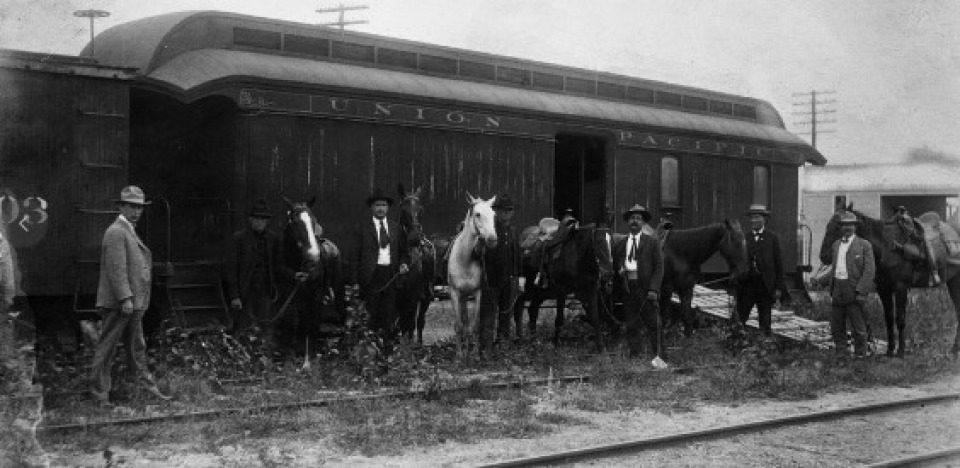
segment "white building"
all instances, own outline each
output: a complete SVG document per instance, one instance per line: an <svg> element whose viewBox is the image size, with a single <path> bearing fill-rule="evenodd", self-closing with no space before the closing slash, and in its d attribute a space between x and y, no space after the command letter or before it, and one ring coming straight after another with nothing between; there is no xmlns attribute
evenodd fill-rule
<svg viewBox="0 0 960 468"><path fill-rule="evenodd" d="M807 166L803 174L800 216L800 224L809 227L809 231L803 228L803 263L809 258L813 266L819 265L818 256L826 225L838 207L844 207L851 202L855 209L871 217L885 219L890 217L895 207L902 205L915 216L931 211L937 212L943 219L960 220L960 167L939 164L891 165L845 165Z"/></svg>

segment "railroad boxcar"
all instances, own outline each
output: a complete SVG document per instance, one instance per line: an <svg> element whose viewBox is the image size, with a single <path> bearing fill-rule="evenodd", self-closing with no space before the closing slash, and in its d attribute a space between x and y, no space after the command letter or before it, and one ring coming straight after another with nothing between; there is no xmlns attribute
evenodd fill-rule
<svg viewBox="0 0 960 468"><path fill-rule="evenodd" d="M127 179L164 201L152 210L147 228L156 257L177 265L216 260L227 234L245 223L245 210L256 198L265 198L279 216L283 210L282 198L318 197L317 214L331 240L348 245L351 226L365 215L364 198L377 186L391 191L399 184L424 187L426 231L451 235L465 212L464 191L485 197L509 192L520 205L516 221L528 225L569 206L587 223L611 219L614 228L622 228L618 213L639 202L682 228L742 217L750 203L764 203L775 213L770 226L782 232L787 265L797 265L798 168L807 163L824 164L823 155L786 130L777 110L762 100L612 74L276 20L217 12L184 12L142 19L109 28L94 39L98 63L137 74L126 88L129 100Z"/></svg>

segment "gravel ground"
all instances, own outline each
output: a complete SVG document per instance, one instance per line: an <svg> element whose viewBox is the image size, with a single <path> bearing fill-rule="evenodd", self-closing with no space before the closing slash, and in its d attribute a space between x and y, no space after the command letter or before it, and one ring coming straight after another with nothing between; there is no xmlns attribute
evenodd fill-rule
<svg viewBox="0 0 960 468"><path fill-rule="evenodd" d="M215 450L204 449L197 444L158 445L139 451L112 448L112 460L129 466L468 466L558 451L778 417L955 391L960 390L960 377L910 388L877 388L858 392L827 395L818 399L795 402L752 401L738 406L701 405L671 413L636 411L616 413L595 413L571 410L557 406L561 392L572 390L568 387L540 394L536 410L572 416L587 423L562 428L551 434L538 438L488 440L475 444L446 443L435 447L411 447L399 456L367 457L339 452L328 440L301 440L289 438L246 439L234 445L222 444ZM592 466L849 466L885 460L960 444L960 404L937 405L919 410L890 412L767 432L594 462ZM75 448L61 447L46 455L53 466L105 466L102 450L86 451ZM319 424L329 423L319 409L315 415Z"/></svg>

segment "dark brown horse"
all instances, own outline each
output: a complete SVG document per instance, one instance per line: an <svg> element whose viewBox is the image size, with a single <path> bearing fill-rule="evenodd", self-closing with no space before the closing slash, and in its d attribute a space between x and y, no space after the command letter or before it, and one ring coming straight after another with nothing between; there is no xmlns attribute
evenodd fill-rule
<svg viewBox="0 0 960 468"><path fill-rule="evenodd" d="M701 265L718 251L726 262L730 273L729 277L732 282L744 272L747 264L747 255L745 237L739 222L726 220L722 223L717 223L697 228L668 230L663 244L664 272L660 295L660 310L666 324L677 323L678 319L670 314L670 302L673 293L677 293L680 299L679 321L683 324L685 334L690 335L696 327L696 317L691 305L694 287L702 279Z"/></svg>
<svg viewBox="0 0 960 468"><path fill-rule="evenodd" d="M929 269L923 268L914 260L907 259L902 250L894 247L908 243L906 237L895 223L889 223L866 216L849 205L846 209L856 215L860 223L857 229L857 235L869 241L873 247L876 266L876 288L883 307L888 342L887 356L904 356L905 344L906 309L908 292L911 287L927 287L929 283L926 275ZM960 323L960 267L948 264L944 255L938 265L940 278L945 282ZM832 247L834 242L841 237L839 212L828 221L820 252L820 260L825 265L833 264ZM957 333L952 350L953 355L960 352L960 326L957 326Z"/></svg>
<svg viewBox="0 0 960 468"><path fill-rule="evenodd" d="M406 236L411 262L408 273L398 278L397 305L399 327L401 335L412 339L415 330L418 344L423 344L422 334L425 324L426 313L433 298L433 287L436 274L436 250L432 242L426 238L420 220L423 208L420 202L420 188L408 194L401 183L399 189L401 202L399 223Z"/></svg>
<svg viewBox="0 0 960 468"><path fill-rule="evenodd" d="M581 303L589 320L596 330L596 341L598 350L603 350L600 310L600 294L602 282L610 278L612 271L612 261L609 229L589 225L570 229L565 240L554 248L561 249L556 257L547 251L548 258L545 264L550 286L546 289L535 286L534 282L540 263L535 256L524 255L524 263L525 291L518 299L514 307L514 320L518 336L521 331L522 313L525 302L529 300L528 314L529 318L528 329L531 336L535 333L540 307L544 300L551 298L556 299L556 309L554 343L558 342L565 320L564 314L565 300L568 294L573 294Z"/></svg>
<svg viewBox="0 0 960 468"><path fill-rule="evenodd" d="M337 333L344 324L346 317L345 288L337 247L330 241L322 237L321 227L311 211L315 198L305 202L294 202L284 197L287 208L287 214L283 232L280 271L285 280L285 288L281 295L275 320L285 336L284 341L300 352L317 348L307 343L321 336Z"/></svg>

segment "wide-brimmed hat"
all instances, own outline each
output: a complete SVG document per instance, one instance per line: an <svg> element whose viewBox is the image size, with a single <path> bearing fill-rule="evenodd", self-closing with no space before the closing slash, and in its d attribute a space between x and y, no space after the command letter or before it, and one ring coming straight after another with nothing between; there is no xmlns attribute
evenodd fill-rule
<svg viewBox="0 0 960 468"><path fill-rule="evenodd" d="M371 195L366 198L366 203L369 207L375 202L381 200L385 201L392 206L394 202L393 197L388 196L382 189L378 188L373 191Z"/></svg>
<svg viewBox="0 0 960 468"><path fill-rule="evenodd" d="M652 219L652 215L643 205L635 204L629 209L623 213L622 217L624 221L629 220L630 216L635 213L640 213L645 221L643 222L648 222Z"/></svg>
<svg viewBox="0 0 960 468"><path fill-rule="evenodd" d="M858 218L854 213L847 211L840 213L838 222L841 224L858 224L861 222Z"/></svg>
<svg viewBox="0 0 960 468"><path fill-rule="evenodd" d="M492 206L493 209L498 210L512 210L516 209L516 205L508 194L501 194L497 196L496 200Z"/></svg>
<svg viewBox="0 0 960 468"><path fill-rule="evenodd" d="M761 204L751 204L745 215L750 216L757 214L762 216L769 217L771 213L766 207L765 205Z"/></svg>
<svg viewBox="0 0 960 468"><path fill-rule="evenodd" d="M577 218L576 213L573 209L573 208L568 207L561 211L559 218L561 219L566 216L568 215L574 218Z"/></svg>
<svg viewBox="0 0 960 468"><path fill-rule="evenodd" d="M263 199L258 199L253 205L248 215L252 217L263 218L272 218L272 214L270 213L265 200Z"/></svg>
<svg viewBox="0 0 960 468"><path fill-rule="evenodd" d="M130 185L121 190L120 198L112 200L118 203L123 203L135 205L148 205L153 203L146 201L144 191L137 186Z"/></svg>

